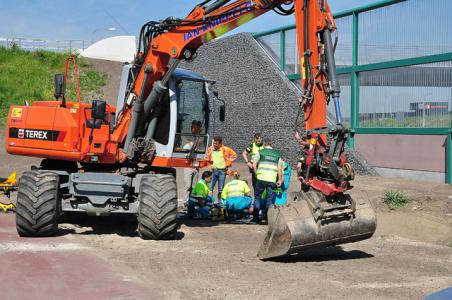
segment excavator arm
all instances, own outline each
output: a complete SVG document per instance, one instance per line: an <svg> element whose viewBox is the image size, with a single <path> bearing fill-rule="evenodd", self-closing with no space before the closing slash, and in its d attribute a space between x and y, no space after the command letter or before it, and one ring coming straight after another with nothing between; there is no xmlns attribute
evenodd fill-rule
<svg viewBox="0 0 452 300"><path fill-rule="evenodd" d="M133 75L128 87L127 100L115 131L119 143L123 143L122 151L126 154L119 157L136 157L136 149L130 145L138 138L144 139L144 144L148 144L154 134L157 122L153 112L166 89L169 78L181 60L191 60L200 46L230 31L263 14L272 10L280 14L290 15L295 13L301 66L303 70L302 74L303 100L299 102L306 118L305 131L326 127L326 105L333 94L339 105L339 87L337 83L331 39L331 32L335 30L335 24L330 10L326 1L310 0L297 0L291 1L275 0L239 1L220 0L216 1L204 1L196 6L185 19L168 18L159 22L148 22L142 28L140 34L140 44L132 70ZM325 133L319 137L319 143L326 147ZM340 108L337 104L338 111L340 117Z"/></svg>

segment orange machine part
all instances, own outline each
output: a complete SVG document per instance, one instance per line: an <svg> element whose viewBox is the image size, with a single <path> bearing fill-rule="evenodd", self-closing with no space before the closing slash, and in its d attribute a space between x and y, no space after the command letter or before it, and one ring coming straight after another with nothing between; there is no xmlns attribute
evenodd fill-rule
<svg viewBox="0 0 452 300"><path fill-rule="evenodd" d="M331 12L328 5L325 0L326 11L322 12L317 1L308 1L308 7L304 7L303 1L295 1L296 32L298 42L299 58L301 69L301 87L303 87L308 79L306 72L308 63L304 58L305 45L304 15L308 13L309 43L306 47L311 51L310 60L310 64L312 69L313 81L314 81L311 92L314 100L306 106L304 110L305 122L305 129L307 130L326 127L327 123L327 92L325 86L327 80L326 75L319 70L320 60L320 54L318 46L318 42L317 33L322 31L327 28L327 21L332 20L331 16ZM326 145L327 142L325 133L320 136L321 144Z"/></svg>
<svg viewBox="0 0 452 300"><path fill-rule="evenodd" d="M124 161L125 155L118 145L124 142L130 122L132 106L126 106L118 117L119 123L111 134L108 123L94 130L93 141L89 142L91 129L86 127L86 122L90 115L91 104L82 103L69 102L63 107L60 101L42 101L33 102L32 106L14 106L10 108L8 122L7 151L12 154L26 155L68 160L89 161L92 156L98 156L98 163L112 164ZM160 80L166 72L170 58L182 59L186 49L193 54L199 46L271 10L266 8L268 1L258 0L254 1L239 0L218 9L207 15L201 7L197 7L187 16L186 20L199 20L198 23L187 26L175 27L156 37L152 43L133 87L134 94L138 95L144 83L144 99L149 94L155 81ZM304 7L303 1L295 0L295 13L300 53L303 57L304 42L303 13L309 11L309 21L310 49L313 53L310 59L314 75L318 72L319 58L319 50L317 46L317 33L326 27L332 16L329 8L322 12L319 8L318 1L309 1L308 7ZM326 126L326 106L325 75L321 74L316 80L313 90L314 100L305 113L307 129L322 127ZM190 166L190 161L183 159L156 157L151 164L155 166ZM147 82L143 82L145 65L151 66L152 72L148 78ZM107 116L116 109L112 106L107 106ZM69 62L73 62L76 76L75 58L67 60L66 69ZM288 2L285 0L278 0L279 5ZM209 17L214 17L208 22L202 20Z"/></svg>

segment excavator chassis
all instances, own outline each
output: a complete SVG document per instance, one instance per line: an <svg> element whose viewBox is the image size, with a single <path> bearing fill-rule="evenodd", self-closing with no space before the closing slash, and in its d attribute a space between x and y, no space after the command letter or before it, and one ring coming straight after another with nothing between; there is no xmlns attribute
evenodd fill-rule
<svg viewBox="0 0 452 300"><path fill-rule="evenodd" d="M272 206L268 211L268 233L258 252L258 257L263 260L300 252L304 250L360 241L370 238L376 230L376 217L369 200L364 198L353 200L349 194L341 193L328 197L311 188L307 191L300 191L294 195L294 200L290 204L279 206Z"/></svg>

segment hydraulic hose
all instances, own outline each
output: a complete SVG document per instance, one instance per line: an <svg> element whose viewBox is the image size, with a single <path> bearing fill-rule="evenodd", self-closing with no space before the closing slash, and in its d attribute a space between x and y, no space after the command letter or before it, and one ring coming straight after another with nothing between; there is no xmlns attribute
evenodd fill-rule
<svg viewBox="0 0 452 300"><path fill-rule="evenodd" d="M143 101L144 90L148 77L151 72L151 68L148 66L145 67L145 72L140 93L138 97L136 102L134 103L133 108L131 120L129 126L124 148L124 151L127 152L129 146L132 140L135 136L139 123L139 122L142 118L144 110L144 106Z"/></svg>
<svg viewBox="0 0 452 300"><path fill-rule="evenodd" d="M208 14L217 9L221 7L231 1L229 0L218 0L209 6L205 8L205 13Z"/></svg>
<svg viewBox="0 0 452 300"><path fill-rule="evenodd" d="M337 75L336 65L334 55L334 47L332 42L331 33L330 29L325 29L322 34L325 47L325 55L327 64L327 68L330 85L331 93L334 99L335 110L337 123L340 124L342 123L342 118L339 98L340 96L340 86L339 81Z"/></svg>

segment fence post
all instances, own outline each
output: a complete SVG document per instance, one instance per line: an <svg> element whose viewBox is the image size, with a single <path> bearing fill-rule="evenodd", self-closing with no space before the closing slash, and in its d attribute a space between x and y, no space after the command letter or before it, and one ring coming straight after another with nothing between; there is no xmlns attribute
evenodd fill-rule
<svg viewBox="0 0 452 300"><path fill-rule="evenodd" d="M286 63L285 52L285 32L286 31L282 30L280 32L280 68L283 73L285 73L285 67Z"/></svg>
<svg viewBox="0 0 452 300"><path fill-rule="evenodd" d="M358 57L358 32L359 34L358 25L359 27L358 13L354 12L353 15L353 34L352 57L352 68L353 70L351 74L351 105L350 122L350 126L351 132L349 136L348 143L349 148L353 150L355 149L355 130L359 125L359 79L358 72L356 72L355 67L359 64Z"/></svg>
<svg viewBox="0 0 452 300"><path fill-rule="evenodd" d="M452 184L452 132L449 132L447 136L446 145L446 177L446 183L448 184Z"/></svg>

